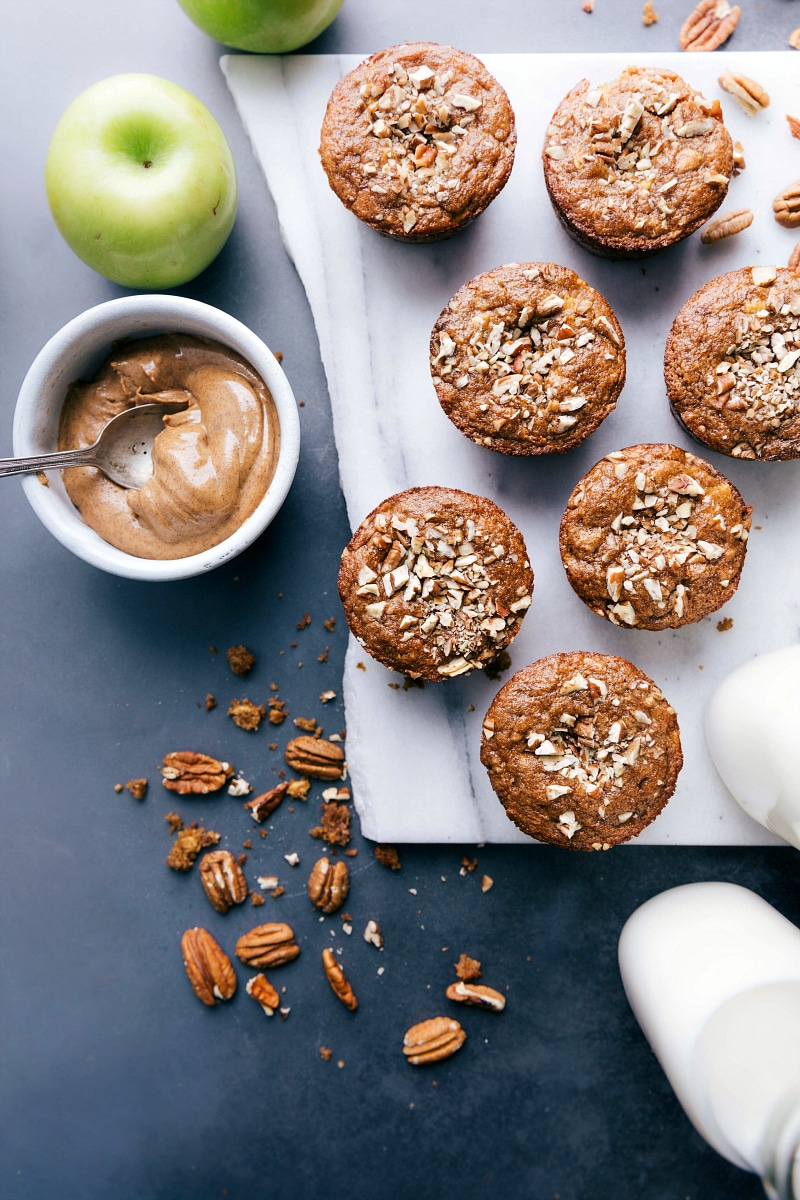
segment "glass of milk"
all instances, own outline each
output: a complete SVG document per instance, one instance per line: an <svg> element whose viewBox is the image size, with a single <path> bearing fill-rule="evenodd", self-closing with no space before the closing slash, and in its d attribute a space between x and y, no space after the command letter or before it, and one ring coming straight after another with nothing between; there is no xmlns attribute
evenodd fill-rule
<svg viewBox="0 0 800 1200"><path fill-rule="evenodd" d="M674 888L650 899L632 914L621 931L619 961L624 988L636 1016L687 1115L704 1138L731 1163L759 1175L771 1200L800 1200L800 930L756 894L737 885L707 881Z"/></svg>

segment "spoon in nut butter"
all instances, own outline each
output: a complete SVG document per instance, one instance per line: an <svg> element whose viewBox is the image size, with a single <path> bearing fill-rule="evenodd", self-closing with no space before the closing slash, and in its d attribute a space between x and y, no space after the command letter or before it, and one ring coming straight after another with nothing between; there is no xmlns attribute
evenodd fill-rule
<svg viewBox="0 0 800 1200"><path fill-rule="evenodd" d="M163 415L184 410L188 405L188 399L136 405L118 414L106 424L96 442L91 447L18 458L0 459L0 476L11 475L80 466L96 467L110 479L125 488L139 489L151 478L153 471L151 452L157 435L163 430Z"/></svg>

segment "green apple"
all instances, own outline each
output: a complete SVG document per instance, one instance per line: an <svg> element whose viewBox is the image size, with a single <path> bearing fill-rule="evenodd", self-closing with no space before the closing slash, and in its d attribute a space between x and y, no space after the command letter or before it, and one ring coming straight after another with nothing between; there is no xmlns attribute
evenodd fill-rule
<svg viewBox="0 0 800 1200"><path fill-rule="evenodd" d="M219 253L233 226L237 203L236 170L225 137L212 115L195 96L172 82L145 73L113 76L88 88L67 108L52 136L46 160L46 193L55 222L70 247L83 261L110 280L131 288L161 290L182 284L198 275Z"/></svg>
<svg viewBox="0 0 800 1200"><path fill-rule="evenodd" d="M341 8L344 0L179 0L180 5L195 24L214 39L227 46L259 53L285 53L307 44L319 35L334 19Z"/></svg>

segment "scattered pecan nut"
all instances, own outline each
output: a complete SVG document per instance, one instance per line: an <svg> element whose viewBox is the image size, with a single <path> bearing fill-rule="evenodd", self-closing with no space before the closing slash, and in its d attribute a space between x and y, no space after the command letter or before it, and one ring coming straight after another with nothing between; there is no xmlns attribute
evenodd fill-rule
<svg viewBox="0 0 800 1200"><path fill-rule="evenodd" d="M237 983L235 973L230 960L210 933L201 926L186 930L182 938L182 954L187 975L198 998L207 1006L214 1006L217 1002L231 999L236 990Z"/></svg>
<svg viewBox="0 0 800 1200"><path fill-rule="evenodd" d="M179 794L199 794L203 795L220 790L234 773L233 768L230 764L200 753L186 751L165 754L160 770L164 787Z"/></svg>
<svg viewBox="0 0 800 1200"><path fill-rule="evenodd" d="M358 1006L358 1002L351 986L347 979L341 966L337 961L331 949L327 946L322 952L322 957L325 974L332 989L339 1000L351 1011L355 1011Z"/></svg>
<svg viewBox="0 0 800 1200"><path fill-rule="evenodd" d="M770 103L770 96L761 85L747 76L737 73L725 73L718 78L719 86L734 98L739 105L748 116L753 116L768 107Z"/></svg>
<svg viewBox="0 0 800 1200"><path fill-rule="evenodd" d="M710 244L736 234L750 226L753 220L753 212L747 208L731 210L718 214L709 221L701 232L701 241L705 244Z"/></svg>
<svg viewBox="0 0 800 1200"><path fill-rule="evenodd" d="M793 228L800 225L800 181L796 181L784 189L778 194L773 202L773 209L776 221L781 225L788 228Z"/></svg>
<svg viewBox="0 0 800 1200"><path fill-rule="evenodd" d="M364 940L371 944L381 951L384 947L384 940L380 926L374 919L370 919L367 923L363 934Z"/></svg>
<svg viewBox="0 0 800 1200"><path fill-rule="evenodd" d="M305 735L290 740L285 751L285 757L288 767L302 775L321 780L334 780L342 778L344 771L344 752L341 746L326 740Z"/></svg>
<svg viewBox="0 0 800 1200"><path fill-rule="evenodd" d="M504 1009L506 1002L505 996L494 989L484 985L474 984L459 981L450 985L446 991L447 998L454 1001L498 1012Z"/></svg>
<svg viewBox="0 0 800 1200"><path fill-rule="evenodd" d="M280 804L289 787L289 783L285 781L280 783L274 788L251 799L244 806L257 823L261 823L275 811Z"/></svg>
<svg viewBox="0 0 800 1200"><path fill-rule="evenodd" d="M243 902L247 895L247 884L239 863L228 850L211 851L204 855L199 864L200 880L206 895L213 908L217 911L224 914L232 907Z"/></svg>
<svg viewBox="0 0 800 1200"><path fill-rule="evenodd" d="M455 971L459 981L466 982L472 982L481 977L481 962L467 955L462 953L458 961L455 965Z"/></svg>
<svg viewBox="0 0 800 1200"><path fill-rule="evenodd" d="M800 49L800 28L797 28L790 33L787 40L792 47L796 49Z"/></svg>
<svg viewBox="0 0 800 1200"><path fill-rule="evenodd" d="M274 967L295 959L300 954L300 948L294 940L293 930L286 923L267 923L256 927L239 938L236 944L236 953L242 962L251 967L261 968Z"/></svg>
<svg viewBox="0 0 800 1200"><path fill-rule="evenodd" d="M793 249L789 257L788 264L788 269L796 273L800 272L800 242L798 242Z"/></svg>
<svg viewBox="0 0 800 1200"><path fill-rule="evenodd" d="M247 697L241 700L233 699L230 704L227 713L238 727L248 731L256 731L266 715L266 706L252 703Z"/></svg>
<svg viewBox="0 0 800 1200"><path fill-rule="evenodd" d="M741 11L739 6L731 7L727 0L700 0L697 6L684 23L679 34L679 43L682 51L714 51L730 37L738 23Z"/></svg>
<svg viewBox="0 0 800 1200"><path fill-rule="evenodd" d="M327 857L321 857L313 866L308 879L307 888L309 897L314 906L322 912L328 914L335 912L342 906L349 892L349 872L346 864L339 860L332 864Z"/></svg>
<svg viewBox="0 0 800 1200"><path fill-rule="evenodd" d="M243 676L249 673L255 662L255 656L248 648L243 645L231 646L226 652L226 656L231 670L236 675Z"/></svg>
<svg viewBox="0 0 800 1200"><path fill-rule="evenodd" d="M466 1034L459 1022L453 1019L439 1016L422 1022L410 1028L404 1036L403 1053L411 1065L423 1065L441 1060L449 1057L461 1047L466 1039Z"/></svg>
<svg viewBox="0 0 800 1200"><path fill-rule="evenodd" d="M791 134L794 138L800 139L800 120L787 113L786 115L786 120L789 125Z"/></svg>
<svg viewBox="0 0 800 1200"><path fill-rule="evenodd" d="M272 1016L280 1004L280 998L276 989L266 978L262 972L247 980L246 989L247 993L259 1004L266 1015Z"/></svg>

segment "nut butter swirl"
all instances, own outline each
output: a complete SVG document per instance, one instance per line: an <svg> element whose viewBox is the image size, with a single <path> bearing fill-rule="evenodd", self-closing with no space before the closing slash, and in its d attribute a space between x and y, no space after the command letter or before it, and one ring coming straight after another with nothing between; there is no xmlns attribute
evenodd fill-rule
<svg viewBox="0 0 800 1200"><path fill-rule="evenodd" d="M274 472L279 442L278 420L272 396L262 379L248 363L222 344L181 334L168 334L118 344L90 382L80 381L69 387L60 421L59 450L92 445L109 419L132 405L186 398L188 408L164 416L164 429L153 444L153 477L140 489L123 489L94 468L70 468L63 476L67 492L83 518L105 541L134 556L152 559L175 559L206 551L228 537L250 516L264 495Z"/></svg>

